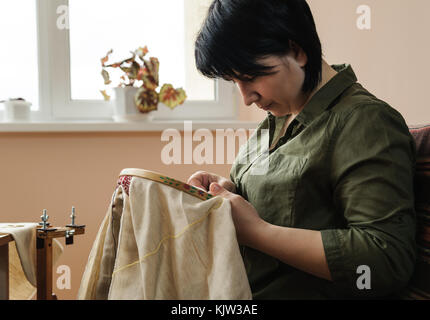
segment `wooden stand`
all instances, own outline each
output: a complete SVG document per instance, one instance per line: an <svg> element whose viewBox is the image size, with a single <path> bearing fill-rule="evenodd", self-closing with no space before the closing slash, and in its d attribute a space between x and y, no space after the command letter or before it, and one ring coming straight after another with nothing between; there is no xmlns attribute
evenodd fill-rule
<svg viewBox="0 0 430 320"><path fill-rule="evenodd" d="M69 227L64 228L57 228L53 231L45 231L39 227L37 230L36 244L37 252L37 300L57 300L56 295L52 291L53 267L52 242L54 238L66 237L66 232L69 231L74 230L72 237L77 235L84 234L86 228L82 227L77 228Z"/></svg>
<svg viewBox="0 0 430 320"><path fill-rule="evenodd" d="M74 234L68 237L72 237L86 233L84 225L78 227L73 227L55 228L55 231L44 230L39 227L36 231L37 266L37 300L57 300L56 296L52 291L53 287L52 283L53 277L53 258L52 243L54 238L66 237L66 233L74 230ZM9 255L8 244L15 239L9 234L4 234L0 233L0 300L9 300Z"/></svg>
<svg viewBox="0 0 430 320"><path fill-rule="evenodd" d="M0 300L9 300L9 253L8 246L9 242L13 241L13 237L9 234L0 234Z"/></svg>

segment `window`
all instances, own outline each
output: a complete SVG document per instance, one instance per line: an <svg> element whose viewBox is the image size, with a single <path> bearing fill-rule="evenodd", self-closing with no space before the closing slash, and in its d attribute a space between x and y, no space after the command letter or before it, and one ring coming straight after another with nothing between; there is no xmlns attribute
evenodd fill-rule
<svg viewBox="0 0 430 320"><path fill-rule="evenodd" d="M106 89L102 81L100 59L111 49L115 50L109 61L120 60L133 50L146 45L149 50L148 56L156 56L160 62L160 84L170 83L175 87L184 87L188 97L185 103L172 110L160 103L156 116L156 120L173 119L237 119L237 113L234 107L235 86L224 81L207 79L199 74L194 65L194 40L211 0L93 0L89 1L75 0L16 0L2 1L0 8L3 18L1 22L2 38L10 39L11 47L0 53L2 68L0 80L2 99L11 97L22 96L31 101L36 101L32 110L38 110L38 119L111 119L113 101L105 102L99 90ZM23 34L18 42L16 32L9 34L6 30L12 30L14 23ZM18 76L14 65L6 63L12 58L16 61L18 56ZM112 85L116 85L119 79L113 74ZM18 79L11 82L11 73Z"/></svg>
<svg viewBox="0 0 430 320"><path fill-rule="evenodd" d="M36 17L36 2L25 0L15 0L13 1L0 1L0 37L2 44L0 52L0 100L6 100L10 98L18 98L20 97L32 102L32 110L39 110L38 63ZM0 108L4 108L1 103Z"/></svg>
<svg viewBox="0 0 430 320"><path fill-rule="evenodd" d="M155 55L162 61L160 72L160 83L169 81L181 87L185 86L185 64L184 9L184 0L139 0L121 0L120 6L124 10L118 9L118 0L99 0L83 1L69 0L69 20L71 87L72 99L81 99L102 100L102 96L98 90L104 85L100 74L100 58L111 48L115 49L109 60L119 61L130 55L129 51L149 43L149 55Z"/></svg>

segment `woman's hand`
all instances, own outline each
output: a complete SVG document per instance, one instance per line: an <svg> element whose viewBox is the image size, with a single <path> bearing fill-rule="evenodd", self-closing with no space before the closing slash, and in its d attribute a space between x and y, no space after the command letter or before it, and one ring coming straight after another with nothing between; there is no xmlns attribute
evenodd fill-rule
<svg viewBox="0 0 430 320"><path fill-rule="evenodd" d="M230 200L232 217L235 226L238 243L255 248L260 238L259 236L264 232L264 228L269 225L258 215L257 210L247 201L239 195L233 193L224 188L218 183L215 182L210 184L209 193L215 196L220 196L229 200Z"/></svg>
<svg viewBox="0 0 430 320"><path fill-rule="evenodd" d="M259 238L258 234L267 224L264 220L260 218L255 208L247 201L242 197L236 194L236 189L234 183L230 180L215 174L210 173L203 171L199 171L190 176L187 182L189 184L207 191L214 196L220 196L229 200L230 200L232 217L235 226L238 243L253 247L254 247Z"/></svg>
<svg viewBox="0 0 430 320"><path fill-rule="evenodd" d="M230 180L215 174L203 171L198 171L191 175L186 183L209 192L209 185L214 182L217 183L230 192L236 193L236 188L233 182Z"/></svg>

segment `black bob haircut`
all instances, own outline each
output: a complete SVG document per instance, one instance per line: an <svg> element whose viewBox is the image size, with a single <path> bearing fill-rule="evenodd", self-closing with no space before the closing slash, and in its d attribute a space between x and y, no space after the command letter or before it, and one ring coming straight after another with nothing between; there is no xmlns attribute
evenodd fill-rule
<svg viewBox="0 0 430 320"><path fill-rule="evenodd" d="M305 78L302 91L309 92L316 88L321 79L322 69L322 51L314 20L310 9L305 0L214 0L211 4L204 22L197 36L195 44L195 57L197 69L205 76L209 78L222 78L228 80L235 78L245 81L258 76L271 74L272 67L258 64L259 59L272 55L281 57L292 51L291 40L303 49L307 56L307 63L304 68Z"/></svg>

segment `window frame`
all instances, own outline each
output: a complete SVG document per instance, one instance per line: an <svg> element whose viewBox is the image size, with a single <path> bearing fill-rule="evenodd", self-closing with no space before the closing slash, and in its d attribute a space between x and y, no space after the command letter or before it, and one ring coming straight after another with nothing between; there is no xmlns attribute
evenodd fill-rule
<svg viewBox="0 0 430 320"><path fill-rule="evenodd" d="M74 120L105 120L112 121L114 101L92 100L71 100L70 54L69 29L58 29L57 24L58 15L56 11L59 5L69 5L69 0L35 0L36 4L36 17L38 40L39 100L39 110L34 112L32 118L37 121ZM214 80L215 100L188 101L172 110L160 103L158 109L155 113L155 120L238 120L237 89L233 84L220 79Z"/></svg>

